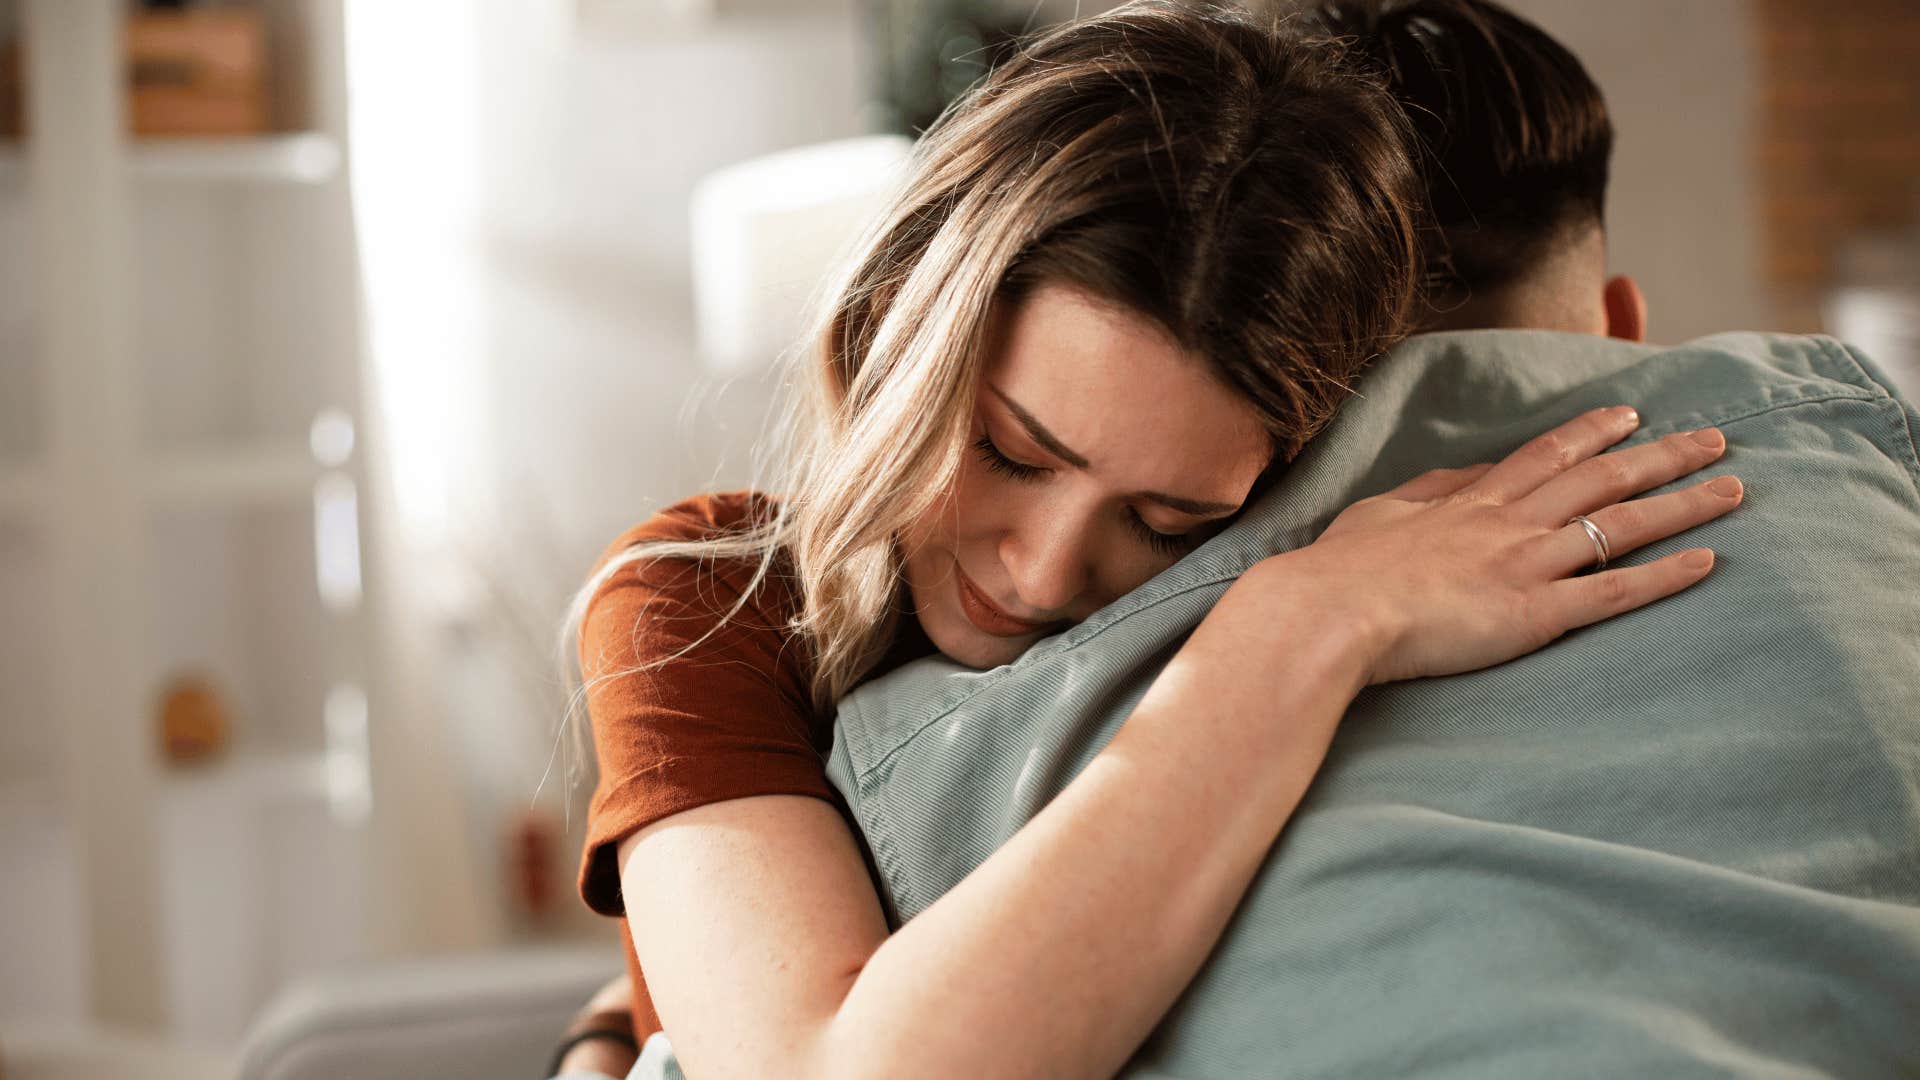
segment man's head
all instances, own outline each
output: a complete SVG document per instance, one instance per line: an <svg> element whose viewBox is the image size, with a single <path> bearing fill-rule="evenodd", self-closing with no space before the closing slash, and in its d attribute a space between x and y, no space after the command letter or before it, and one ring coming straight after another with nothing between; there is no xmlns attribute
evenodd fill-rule
<svg viewBox="0 0 1920 1080"><path fill-rule="evenodd" d="M1614 133L1602 94L1578 60L1542 30L1489 0L1324 0L1310 5L1314 20L1382 74L1400 98L1423 143L1427 184L1437 231L1426 268L1430 311L1422 328L1534 327L1604 334L1637 340L1644 336L1645 303L1630 277L1607 277L1603 205Z"/></svg>

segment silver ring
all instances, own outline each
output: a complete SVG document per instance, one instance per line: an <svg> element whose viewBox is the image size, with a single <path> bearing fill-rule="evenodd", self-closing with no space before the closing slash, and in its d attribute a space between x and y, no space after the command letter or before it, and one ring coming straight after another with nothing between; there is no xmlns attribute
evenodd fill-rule
<svg viewBox="0 0 1920 1080"><path fill-rule="evenodd" d="M1577 515L1569 520L1568 524L1580 523L1595 547L1597 561L1590 569L1598 571L1606 566L1610 556L1610 547L1605 534L1594 522L1584 515Z"/></svg>

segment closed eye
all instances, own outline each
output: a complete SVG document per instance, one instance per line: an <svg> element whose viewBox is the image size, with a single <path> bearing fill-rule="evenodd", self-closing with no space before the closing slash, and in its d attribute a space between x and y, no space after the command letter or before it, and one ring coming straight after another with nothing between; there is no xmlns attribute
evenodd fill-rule
<svg viewBox="0 0 1920 1080"><path fill-rule="evenodd" d="M1183 553L1193 546L1195 536L1191 534L1172 534L1164 533L1152 528L1137 512L1130 508L1127 512L1130 524L1138 537L1156 551L1164 555L1175 556Z"/></svg>
<svg viewBox="0 0 1920 1080"><path fill-rule="evenodd" d="M1020 481L1036 481L1052 470L1019 462L1005 455L992 441L990 436L984 433L973 445L990 470ZM1139 540L1158 553L1167 556L1177 556L1192 548L1196 537L1190 534L1170 534L1154 529L1133 509L1129 507L1127 514L1129 526Z"/></svg>
<svg viewBox="0 0 1920 1080"><path fill-rule="evenodd" d="M1051 470L1018 462L1006 456L991 440L990 436L984 433L974 444L991 471L995 471L1019 480L1035 480Z"/></svg>

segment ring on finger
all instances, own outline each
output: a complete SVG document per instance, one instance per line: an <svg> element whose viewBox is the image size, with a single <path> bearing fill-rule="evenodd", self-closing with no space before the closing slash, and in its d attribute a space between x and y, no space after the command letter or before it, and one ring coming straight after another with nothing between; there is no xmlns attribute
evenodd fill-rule
<svg viewBox="0 0 1920 1080"><path fill-rule="evenodd" d="M1585 515L1577 515L1569 520L1567 524L1580 524L1593 544L1596 552L1596 562L1590 569L1595 571L1604 569L1610 559L1610 546L1605 533L1598 525Z"/></svg>

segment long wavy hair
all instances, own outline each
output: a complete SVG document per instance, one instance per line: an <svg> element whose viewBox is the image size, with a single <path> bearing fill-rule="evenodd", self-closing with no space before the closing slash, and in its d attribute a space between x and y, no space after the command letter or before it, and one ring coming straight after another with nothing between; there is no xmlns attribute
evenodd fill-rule
<svg viewBox="0 0 1920 1080"><path fill-rule="evenodd" d="M1275 445L1271 477L1329 420L1364 366L1403 335L1416 295L1421 191L1409 126L1378 80L1344 64L1336 45L1234 7L1139 0L1034 37L949 108L916 145L904 184L825 292L807 348L793 355L810 393L788 419L780 445L785 473L767 515L702 541L639 543L603 563L573 598L562 632L562 664L574 655L591 600L612 575L636 560L753 560L758 568L721 625L774 573L793 581L799 602L787 631L808 650L814 706L827 711L884 655L896 632L904 555L898 538L940 501L961 467L991 310L1044 282L1067 283L1151 319L1254 406ZM669 663L672 655L633 669L595 673L595 682Z"/></svg>

